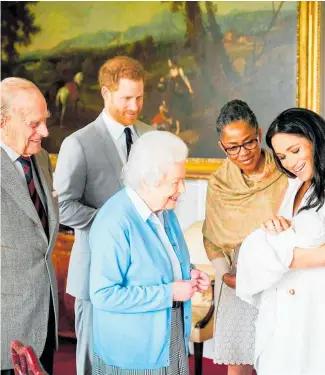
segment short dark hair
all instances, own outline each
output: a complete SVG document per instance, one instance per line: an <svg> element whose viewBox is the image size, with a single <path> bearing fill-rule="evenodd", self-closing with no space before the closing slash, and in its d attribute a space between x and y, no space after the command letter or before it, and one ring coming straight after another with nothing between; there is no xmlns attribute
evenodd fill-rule
<svg viewBox="0 0 325 375"><path fill-rule="evenodd" d="M246 102L236 99L226 103L222 108L218 117L216 121L216 128L218 133L221 134L224 128L232 122L243 121L248 122L249 126L257 130L259 127L256 116Z"/></svg>
<svg viewBox="0 0 325 375"><path fill-rule="evenodd" d="M272 151L278 168L289 177L296 178L296 176L283 167L272 146L272 138L277 134L281 133L286 134L290 134L305 138L312 142L313 148L313 157L314 175L311 181L311 185L313 188L313 192L309 197L306 205L299 210L299 212L305 209L317 208L317 212L325 203L325 120L316 113L310 110L302 108L291 108L279 114L271 124L266 135L266 142Z"/></svg>

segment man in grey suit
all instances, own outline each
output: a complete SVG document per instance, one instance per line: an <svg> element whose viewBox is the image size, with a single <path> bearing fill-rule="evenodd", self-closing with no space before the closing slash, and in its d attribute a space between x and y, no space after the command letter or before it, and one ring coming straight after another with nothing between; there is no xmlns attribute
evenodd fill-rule
<svg viewBox="0 0 325 375"><path fill-rule="evenodd" d="M48 135L46 123L48 112L44 97L33 83L23 79L11 77L1 81L1 190L1 375L14 374L10 353L10 345L15 339L32 346L47 373L53 374L53 357L57 341L58 304L56 279L51 257L58 229L58 206L52 189L52 170L48 154L41 147L41 140Z"/></svg>
<svg viewBox="0 0 325 375"><path fill-rule="evenodd" d="M54 185L58 193L60 213L60 223L73 228L75 232L75 239L70 260L66 292L75 297L75 312L77 343L77 375L91 375L92 355L92 307L89 296L90 250L88 244L88 232L97 212L109 198L122 188L121 173L122 168L126 161L133 142L143 133L152 128L137 120L141 111L143 103L145 71L140 63L126 56L119 56L105 62L99 72L99 82L104 103L104 109L95 121L65 139L61 147L55 172Z"/></svg>

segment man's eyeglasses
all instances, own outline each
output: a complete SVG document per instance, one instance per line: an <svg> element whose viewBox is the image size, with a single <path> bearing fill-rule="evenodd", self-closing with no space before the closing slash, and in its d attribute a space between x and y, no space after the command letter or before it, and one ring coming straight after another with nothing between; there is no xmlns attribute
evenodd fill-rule
<svg viewBox="0 0 325 375"><path fill-rule="evenodd" d="M225 148L223 144L221 143L223 145L224 149L225 152L229 155L235 155L239 154L242 147L246 149L247 150L252 150L256 148L258 144L258 138L255 138L255 139L248 141L240 145L232 146L234 147Z"/></svg>

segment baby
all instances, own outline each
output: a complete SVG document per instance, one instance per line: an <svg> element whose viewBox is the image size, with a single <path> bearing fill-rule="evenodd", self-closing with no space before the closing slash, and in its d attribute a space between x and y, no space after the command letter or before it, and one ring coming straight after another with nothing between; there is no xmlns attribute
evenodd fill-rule
<svg viewBox="0 0 325 375"><path fill-rule="evenodd" d="M320 212L316 212L312 210L304 210L297 214L292 220L290 228L282 232L276 234L272 234L268 232L264 232L265 240L270 246L277 248L277 247L282 248L284 244L292 245L293 247L308 248L318 247L325 243L325 217Z"/></svg>
<svg viewBox="0 0 325 375"><path fill-rule="evenodd" d="M256 306L259 306L259 296L260 292L269 288L280 280L284 274L288 272L293 258L293 251L295 247L304 248L311 248L318 247L325 243L325 217L323 207L317 212L314 210L304 210L296 215L291 221L291 225L288 229L276 234L272 234L266 231L261 228L251 233L242 243L238 256L237 273L236 294L243 300ZM247 270L252 269L253 265L254 272L254 278L259 279L258 283L252 282L251 275L247 275ZM248 264L249 259L254 259L254 265ZM245 256L246 251L250 253L250 258Z"/></svg>

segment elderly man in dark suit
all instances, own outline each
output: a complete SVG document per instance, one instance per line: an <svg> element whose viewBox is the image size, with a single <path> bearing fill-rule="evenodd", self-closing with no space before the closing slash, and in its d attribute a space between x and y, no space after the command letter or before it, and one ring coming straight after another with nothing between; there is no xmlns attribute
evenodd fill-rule
<svg viewBox="0 0 325 375"><path fill-rule="evenodd" d="M48 154L41 147L41 140L48 135L46 123L48 112L44 97L33 83L23 79L11 77L1 81L1 212L1 375L13 374L10 352L10 345L13 340L18 340L33 347L41 363L48 374L53 374L53 356L57 341L57 328L58 304L56 279L51 257L58 229L58 208L52 186L52 172Z"/></svg>

